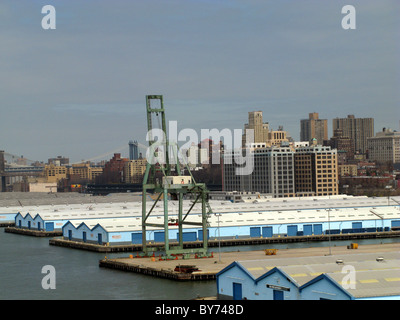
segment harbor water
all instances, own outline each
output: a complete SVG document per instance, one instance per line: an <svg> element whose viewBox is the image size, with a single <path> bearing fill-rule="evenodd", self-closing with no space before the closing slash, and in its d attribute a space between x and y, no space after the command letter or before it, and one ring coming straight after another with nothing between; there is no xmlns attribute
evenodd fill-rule
<svg viewBox="0 0 400 320"><path fill-rule="evenodd" d="M51 246L48 238L41 238L5 233L3 228L0 228L0 300L14 299L19 300L47 300L51 299L60 300L183 300L216 295L216 281L180 282L143 275L102 268L98 266L99 260L104 258L104 254L61 247ZM41 268L48 265L53 266L55 271L55 289L43 289L42 282L48 273ZM329 242L277 244L273 246L277 249L323 246L328 250ZM229 251L262 250L268 246L262 245L256 246L222 247L221 251ZM400 238L389 238L391 239L357 240L358 245L400 242ZM347 245L350 241L330 242L330 246L341 245ZM110 258L121 257L129 254L106 254ZM217 259L219 248L213 248L214 254L214 259Z"/></svg>

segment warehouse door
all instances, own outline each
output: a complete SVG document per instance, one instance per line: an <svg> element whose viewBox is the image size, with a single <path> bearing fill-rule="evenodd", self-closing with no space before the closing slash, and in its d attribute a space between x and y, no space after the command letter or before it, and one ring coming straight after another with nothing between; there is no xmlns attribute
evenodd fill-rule
<svg viewBox="0 0 400 320"><path fill-rule="evenodd" d="M233 300L242 300L242 284L240 283L233 283Z"/></svg>
<svg viewBox="0 0 400 320"><path fill-rule="evenodd" d="M83 242L86 242L87 238L87 236L86 232L83 232Z"/></svg>
<svg viewBox="0 0 400 320"><path fill-rule="evenodd" d="M72 240L72 230L68 230L68 239L71 240Z"/></svg>
<svg viewBox="0 0 400 320"><path fill-rule="evenodd" d="M28 221L28 229L31 229L31 221Z"/></svg>
<svg viewBox="0 0 400 320"><path fill-rule="evenodd" d="M272 237L273 235L273 227L263 227L262 230L262 236L265 237Z"/></svg>
<svg viewBox="0 0 400 320"><path fill-rule="evenodd" d="M196 241L197 239L197 234L194 230L194 232L183 232L183 241L185 242ZM180 234L178 231L177 236L177 241L179 241Z"/></svg>
<svg viewBox="0 0 400 320"><path fill-rule="evenodd" d="M304 225L303 228L303 235L312 235L312 225Z"/></svg>
<svg viewBox="0 0 400 320"><path fill-rule="evenodd" d="M258 238L261 237L261 228L259 227L250 227L250 237L254 237Z"/></svg>
<svg viewBox="0 0 400 320"><path fill-rule="evenodd" d="M395 227L400 227L400 220L394 220L391 222L391 226L392 228Z"/></svg>
<svg viewBox="0 0 400 320"><path fill-rule="evenodd" d="M352 231L356 233L362 232L362 222L353 222L352 225L352 229L353 229Z"/></svg>
<svg viewBox="0 0 400 320"><path fill-rule="evenodd" d="M283 291L279 290L273 290L273 300L284 300L284 295Z"/></svg>
<svg viewBox="0 0 400 320"><path fill-rule="evenodd" d="M323 233L322 224L314 224L313 227L314 231L313 229L313 234L316 235L321 235Z"/></svg>
<svg viewBox="0 0 400 320"><path fill-rule="evenodd" d="M161 232L154 232L154 241L157 242L164 242L165 240L165 232L163 231Z"/></svg>
<svg viewBox="0 0 400 320"><path fill-rule="evenodd" d="M198 230L198 239L201 241L203 241L203 230L201 229L202 230ZM209 230L207 230L207 240L209 237Z"/></svg>
<svg viewBox="0 0 400 320"><path fill-rule="evenodd" d="M358 228L362 228L362 222L354 222L353 221L352 226L353 229Z"/></svg>
<svg viewBox="0 0 400 320"><path fill-rule="evenodd" d="M287 235L290 236L297 236L297 232L298 226L296 225L289 225L287 228Z"/></svg>
<svg viewBox="0 0 400 320"><path fill-rule="evenodd" d="M98 233L98 244L102 245L103 243L102 238L102 234L100 233Z"/></svg>
<svg viewBox="0 0 400 320"><path fill-rule="evenodd" d="M45 226L46 231L54 231L54 222L47 222L46 221Z"/></svg>
<svg viewBox="0 0 400 320"><path fill-rule="evenodd" d="M132 232L131 237L132 244L141 244L142 242L142 233L133 233Z"/></svg>

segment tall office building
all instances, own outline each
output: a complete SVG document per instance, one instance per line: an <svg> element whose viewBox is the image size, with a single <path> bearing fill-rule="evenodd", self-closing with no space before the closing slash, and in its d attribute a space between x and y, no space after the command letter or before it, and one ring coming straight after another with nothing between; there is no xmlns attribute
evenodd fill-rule
<svg viewBox="0 0 400 320"><path fill-rule="evenodd" d="M247 140L246 129L250 129L254 130L254 141L248 142L256 145L265 143L265 146L269 147L272 146L280 146L282 142L288 142L288 136L287 132L282 129L284 128L280 126L278 130L274 130L270 129L268 122L264 123L262 111L254 111L248 113L248 122L244 126L244 133L242 137L242 147L245 148ZM246 146L249 147L249 145Z"/></svg>
<svg viewBox="0 0 400 320"><path fill-rule="evenodd" d="M5 168L5 164L4 151L2 150L0 150L0 192L5 192L6 190L6 183Z"/></svg>
<svg viewBox="0 0 400 320"><path fill-rule="evenodd" d="M244 133L242 139L242 146L245 147L246 145L246 129L250 129L254 130L254 143L260 143L265 142L268 138L269 128L269 124L267 123L263 123L263 116L262 111L255 111L251 112L248 112L248 122L244 127Z"/></svg>
<svg viewBox="0 0 400 320"><path fill-rule="evenodd" d="M333 130L340 129L342 130L344 136L348 137L353 140L355 152L359 152L365 154L367 150L367 138L374 136L374 118L357 118L353 115L348 115L348 118L337 118L333 119Z"/></svg>
<svg viewBox="0 0 400 320"><path fill-rule="evenodd" d="M135 160L130 160L126 162L125 162L123 171L124 177L124 182L127 183L140 183L143 181L143 177L146 170L147 160L145 159L139 159Z"/></svg>
<svg viewBox="0 0 400 320"><path fill-rule="evenodd" d="M347 163L348 160L350 160L354 159L354 144L351 138L343 136L343 130L341 129L335 129L333 135L330 140L325 141L323 145L330 146L332 150L333 149L337 149L337 150L340 155L338 154L338 163L341 164Z"/></svg>
<svg viewBox="0 0 400 320"><path fill-rule="evenodd" d="M296 194L299 196L313 196L338 195L338 178L337 153L335 149L333 151L330 147L317 145L318 146L301 147L296 149L294 157L295 170L295 184Z"/></svg>
<svg viewBox="0 0 400 320"><path fill-rule="evenodd" d="M327 119L319 119L319 114L315 112L313 113L309 113L309 119L304 119L300 120L300 141L307 141L311 144L314 139L318 142L316 143L322 145L324 140L328 140L328 128Z"/></svg>
<svg viewBox="0 0 400 320"><path fill-rule="evenodd" d="M400 132L394 131L390 129L383 128L382 132L378 132L375 137L367 138L367 142L369 154L369 159L380 162L400 163Z"/></svg>
<svg viewBox="0 0 400 320"><path fill-rule="evenodd" d="M138 143L139 142L130 140L128 144L129 146L129 160L137 160L138 158Z"/></svg>
<svg viewBox="0 0 400 320"><path fill-rule="evenodd" d="M288 147L266 147L252 150L252 155L254 160L253 165L253 169L249 175L238 175L235 169L241 166L235 164L234 153L226 153L224 160L223 171L224 191L235 191L258 192L271 195L275 197L293 197L295 192L294 177L294 152Z"/></svg>

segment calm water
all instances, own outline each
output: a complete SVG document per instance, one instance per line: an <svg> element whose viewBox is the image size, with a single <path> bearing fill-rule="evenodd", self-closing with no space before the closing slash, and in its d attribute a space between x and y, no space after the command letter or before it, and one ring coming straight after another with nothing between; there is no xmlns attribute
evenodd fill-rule
<svg viewBox="0 0 400 320"><path fill-rule="evenodd" d="M173 281L164 279L158 279L148 276L118 271L98 267L98 261L104 258L104 254L90 252L65 248L50 246L47 238L39 238L5 233L3 228L0 228L0 299L133 299L138 300L165 299L184 300L193 298L197 296L208 296L215 295L216 285L214 281L190 283ZM41 273L43 265L51 265L55 267L56 273L56 290L44 290L41 284L42 280L46 275ZM111 258L118 255L106 255Z"/></svg>
<svg viewBox="0 0 400 320"><path fill-rule="evenodd" d="M0 228L0 299L56 299L60 300L71 299L104 299L111 300L115 299L152 300L185 300L200 296L212 296L216 294L216 281L194 282L178 282L103 268L98 267L98 261L104 258L104 254L52 246L48 245L48 238L39 238L5 233L3 228ZM42 280L46 275L41 273L42 267L46 265L51 265L55 267L56 273L56 290L44 290L41 284ZM276 244L274 248L287 248L317 246L327 246L328 242L307 244L302 243L294 244ZM242 246L231 248L223 247L220 251L231 251L260 250L266 247L254 246ZM358 244L400 242L400 239L385 239L381 240L357 240ZM128 256L125 254L107 254L107 257ZM347 245L349 241L342 243L333 241L331 245ZM213 248L214 254L218 254L218 248Z"/></svg>

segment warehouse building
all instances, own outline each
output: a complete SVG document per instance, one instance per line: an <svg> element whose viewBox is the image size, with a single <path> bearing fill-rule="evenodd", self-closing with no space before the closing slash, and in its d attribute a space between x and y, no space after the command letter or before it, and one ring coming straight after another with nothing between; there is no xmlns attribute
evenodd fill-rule
<svg viewBox="0 0 400 320"><path fill-rule="evenodd" d="M348 254L337 256L304 257L280 259L270 259L234 262L222 270L217 275L218 299L251 300L382 300L400 300L400 252L385 252L384 253Z"/></svg>
<svg viewBox="0 0 400 320"><path fill-rule="evenodd" d="M399 206L355 207L322 208L318 209L254 211L254 207L250 205L251 211L242 211L240 207L235 204L232 209L228 207L231 212L226 211L227 207L223 205L213 207L214 213L209 215L208 220L209 225L208 234L211 239L222 238L257 238L305 236L328 234L359 233L370 232L389 231L400 227L400 211ZM86 241L80 229L82 223L92 228L98 225L102 227L106 233L102 240L110 243L142 243L141 214L130 217L120 217L116 219L97 219L82 220L76 219L62 229L64 238L76 241ZM202 240L202 227L193 225L189 228L185 228L184 241L193 241ZM176 211L171 210L169 217L169 239L177 240L177 226L173 223L178 217ZM154 229L146 237L151 241L164 242L164 229ZM164 217L160 208L159 214L149 217L153 223L164 224ZM186 222L201 222L201 213L188 214Z"/></svg>
<svg viewBox="0 0 400 320"><path fill-rule="evenodd" d="M129 244L142 244L142 236L141 217L131 217L129 218L114 218L102 219L80 220L72 220L67 222L62 229L64 239L71 241L79 241L87 243L106 244L110 245ZM147 239L152 242L164 242L164 232L154 227L147 227ZM185 227L183 234L183 241L193 241L201 239L203 233L194 228L189 228ZM178 241L178 236L179 232L177 226L171 226L169 229L169 239ZM148 222L160 223L162 216L148 217Z"/></svg>
<svg viewBox="0 0 400 320"><path fill-rule="evenodd" d="M269 199L255 203L232 203L228 201L209 201L213 212L209 217L209 238L223 237L237 238L242 237L251 238L290 236L306 236L324 234L387 231L400 227L400 209L398 203L386 198L346 197L322 198L312 198L293 199ZM122 236L122 232L141 233L141 219L142 213L141 202L130 202L128 203L114 203L48 206L40 206L22 209L15 217L15 226L19 228L52 231L61 230L68 221L85 221L92 220L91 225L97 219L99 225L103 226L102 220L113 218L129 218L140 223L134 229L121 231L121 239L128 242L132 241L132 234ZM168 201L169 220L178 219L178 201ZM196 222L200 221L201 205L196 203L187 219ZM157 219L157 223L163 222L164 209L162 204L156 204L152 214ZM183 236L191 241L200 240L201 228L191 228L191 234ZM193 203L189 200L184 200L184 210L188 210ZM154 232L149 239L158 239L161 233ZM170 237L176 237L172 232ZM136 235L138 240L142 236Z"/></svg>
<svg viewBox="0 0 400 320"><path fill-rule="evenodd" d="M94 196L89 194L77 193L38 193L16 192L6 192L4 193L0 193L0 225L10 224L15 222L15 216L20 212L29 212L33 215L42 212L42 208L51 208L48 210L53 210L57 209L61 210L65 207L79 207L81 206L87 208L91 207L94 208L98 205L104 206L108 204L117 203L139 203L141 200L141 194L133 193L117 193L102 197Z"/></svg>
<svg viewBox="0 0 400 320"><path fill-rule="evenodd" d="M91 204L73 205L43 206L32 207L21 210L15 215L15 226L18 228L40 230L50 231L61 230L64 224L71 220L94 219L117 217L127 217L139 215L140 203L136 203L134 206L123 203L118 203L114 204Z"/></svg>

